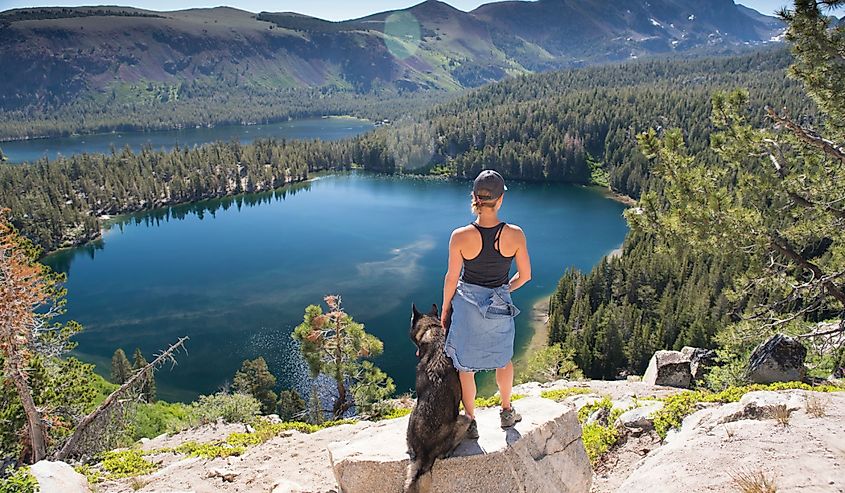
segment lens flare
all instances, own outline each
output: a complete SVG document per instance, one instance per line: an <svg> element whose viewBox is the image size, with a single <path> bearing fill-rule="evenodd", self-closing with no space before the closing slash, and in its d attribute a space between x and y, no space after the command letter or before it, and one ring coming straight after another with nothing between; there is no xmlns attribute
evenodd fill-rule
<svg viewBox="0 0 845 493"><path fill-rule="evenodd" d="M387 16L384 23L384 38L385 44L389 52L396 58L403 60L414 56L418 49L421 41L421 30L420 25L416 18L409 12L396 12Z"/></svg>

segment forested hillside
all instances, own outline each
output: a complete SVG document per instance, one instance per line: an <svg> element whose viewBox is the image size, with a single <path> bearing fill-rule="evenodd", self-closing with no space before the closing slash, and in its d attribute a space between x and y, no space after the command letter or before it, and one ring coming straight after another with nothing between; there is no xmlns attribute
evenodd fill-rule
<svg viewBox="0 0 845 493"><path fill-rule="evenodd" d="M798 85L784 76L791 57L786 50L769 50L739 57L697 59L686 61L654 60L518 77L474 91L456 100L434 108L416 124L379 130L360 139L371 157L364 165L374 169L426 169L441 165L441 171L462 178L472 178L484 167L495 167L508 177L532 180L551 180L584 183L608 181L612 189L636 198L650 185L647 163L637 148L635 134L649 128L683 127L688 130L690 152L707 152L710 123L710 97L715 90L742 87L750 89L756 119L762 120L764 105L805 109L810 104Z"/></svg>

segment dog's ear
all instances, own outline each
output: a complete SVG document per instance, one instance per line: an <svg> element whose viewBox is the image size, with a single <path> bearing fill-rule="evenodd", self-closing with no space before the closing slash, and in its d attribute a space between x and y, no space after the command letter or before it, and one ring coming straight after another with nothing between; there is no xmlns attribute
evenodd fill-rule
<svg viewBox="0 0 845 493"><path fill-rule="evenodd" d="M422 317L422 313L420 313L415 305L416 304L412 304L412 321L416 321Z"/></svg>
<svg viewBox="0 0 845 493"><path fill-rule="evenodd" d="M432 304L432 308L430 312L429 311L429 315L436 317L438 316L438 308L436 304Z"/></svg>

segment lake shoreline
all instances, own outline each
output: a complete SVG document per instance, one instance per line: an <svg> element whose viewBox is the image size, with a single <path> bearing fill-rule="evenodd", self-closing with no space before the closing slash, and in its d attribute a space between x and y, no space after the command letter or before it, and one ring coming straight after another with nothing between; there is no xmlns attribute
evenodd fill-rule
<svg viewBox="0 0 845 493"><path fill-rule="evenodd" d="M136 209L123 211L113 214L107 214L96 217L101 222L101 226L95 234L77 237L70 243L65 243L58 248L41 253L40 259L71 249L83 247L103 240L106 233L111 227L122 219L133 214L148 212L168 208L201 203L205 201L230 198L234 199L240 196L252 194L271 193L283 190L288 187L307 183L332 174L332 170L315 170L304 179L295 179L287 180L282 186L265 190L259 190L234 194L226 194L218 196L201 198L193 201L158 205L154 207Z"/></svg>
<svg viewBox="0 0 845 493"><path fill-rule="evenodd" d="M362 118L351 115L315 115L298 118L273 119L263 122L222 122L207 124L200 124L155 128L128 128L107 130L103 129L90 132L72 132L66 135L55 135L51 134L39 135L32 135L17 137L0 137L0 144L73 137L81 137L102 136L123 133L134 133L145 134L159 132L180 131L201 128L211 129L221 127L247 127L278 124L290 121L314 119L344 119L357 120L376 123L366 118ZM10 163L14 165L23 163Z"/></svg>
<svg viewBox="0 0 845 493"><path fill-rule="evenodd" d="M637 205L637 200L627 195L620 192L616 191L611 188L607 187L601 187L603 194L608 198L623 204L629 207L633 207Z"/></svg>
<svg viewBox="0 0 845 493"><path fill-rule="evenodd" d="M532 331L531 337L529 341L515 357L514 359L517 364L526 364L529 355L546 347L548 347L550 330L549 322L550 318L549 313L551 296L555 295L553 291L534 300L529 310L527 311L530 318L530 327ZM608 258L617 258L622 256L623 252L623 245L619 245L604 256Z"/></svg>
<svg viewBox="0 0 845 493"><path fill-rule="evenodd" d="M530 321L530 325L533 331L531 338L518 359L521 360L527 360L528 355L544 348L548 346L550 329L549 324L549 317L550 299L554 292L545 295L534 301L529 311Z"/></svg>

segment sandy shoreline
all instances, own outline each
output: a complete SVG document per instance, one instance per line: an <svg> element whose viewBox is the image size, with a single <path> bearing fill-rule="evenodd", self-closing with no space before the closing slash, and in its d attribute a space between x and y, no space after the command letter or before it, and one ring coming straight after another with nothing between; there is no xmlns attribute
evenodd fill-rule
<svg viewBox="0 0 845 493"><path fill-rule="evenodd" d="M542 349L548 345L549 329L549 309L551 292L534 301L528 313L530 320L530 325L532 332L531 337L527 345L520 352L515 361L518 364L526 362L529 356L537 351Z"/></svg>
<svg viewBox="0 0 845 493"><path fill-rule="evenodd" d="M528 355L547 346L549 342L549 315L550 299L554 292L542 296L534 301L529 311L530 321L530 325L532 332L531 339L515 360L522 361L526 360ZM623 245L620 245L606 254L607 257L612 258L621 256L623 252Z"/></svg>

